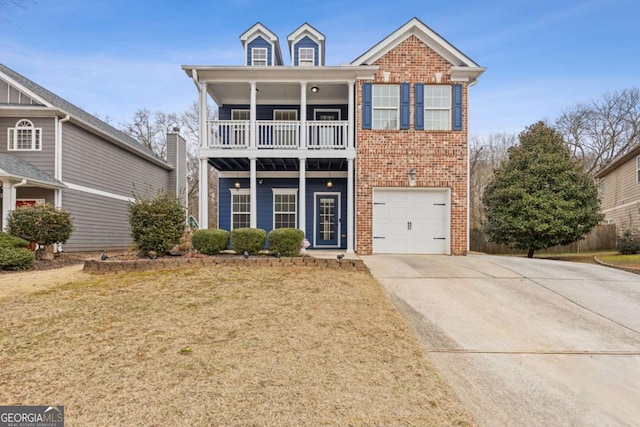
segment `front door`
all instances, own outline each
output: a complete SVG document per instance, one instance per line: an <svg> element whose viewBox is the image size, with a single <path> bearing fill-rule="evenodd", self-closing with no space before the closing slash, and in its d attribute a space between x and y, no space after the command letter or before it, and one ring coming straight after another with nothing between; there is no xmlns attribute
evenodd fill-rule
<svg viewBox="0 0 640 427"><path fill-rule="evenodd" d="M340 247L340 220L339 216L340 210L340 204L339 193L316 193L315 200L315 238L314 247L321 247Z"/></svg>

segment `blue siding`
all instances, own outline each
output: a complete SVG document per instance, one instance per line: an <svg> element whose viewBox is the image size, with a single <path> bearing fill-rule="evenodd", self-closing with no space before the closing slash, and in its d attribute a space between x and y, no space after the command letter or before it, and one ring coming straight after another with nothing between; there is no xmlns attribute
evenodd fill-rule
<svg viewBox="0 0 640 427"><path fill-rule="evenodd" d="M319 61L318 57L319 53L319 45L313 40L307 36L306 36L294 45L294 66L299 66L299 48L314 48L314 65L317 66L319 65Z"/></svg>
<svg viewBox="0 0 640 427"><path fill-rule="evenodd" d="M340 193L341 213L340 234L346 236L347 203L346 198L346 178L332 178L333 185L330 189L325 186L328 179L317 179L307 179L306 186L306 226L305 235L313 246L314 218L314 192L325 192ZM257 191L257 227L268 231L273 230L273 188L298 188L298 178L273 179L262 179L263 184L258 184ZM234 189L236 178L219 178L219 185L218 209L219 217L219 229L231 230L231 193L230 189ZM244 178L237 179L243 188L249 188L249 178ZM341 248L346 248L346 237L341 237Z"/></svg>
<svg viewBox="0 0 640 427"><path fill-rule="evenodd" d="M273 120L273 110L280 109L294 109L298 111L298 117L300 117L300 109L299 105L259 105L256 106L257 120ZM346 120L348 116L348 105L344 104L335 104L315 105L307 105L307 120L314 120L315 109L340 109L341 113L341 120ZM238 109L250 110L249 104L228 104L220 107L219 110L219 116L220 120L231 120L231 110Z"/></svg>
<svg viewBox="0 0 640 427"><path fill-rule="evenodd" d="M267 48L267 65L273 65L272 59L273 53L271 44L260 36L257 37L257 38L248 43L247 48L247 64L252 66L251 49L254 48Z"/></svg>

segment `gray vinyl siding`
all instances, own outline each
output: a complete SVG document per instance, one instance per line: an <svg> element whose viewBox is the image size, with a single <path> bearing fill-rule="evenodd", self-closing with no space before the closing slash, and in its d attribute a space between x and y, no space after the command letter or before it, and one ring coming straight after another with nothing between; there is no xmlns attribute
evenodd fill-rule
<svg viewBox="0 0 640 427"><path fill-rule="evenodd" d="M0 117L0 152L9 154L17 158L27 161L37 168L54 177L55 171L55 118L47 118L22 116L20 117ZM39 151L8 151L8 133L7 129L15 127L17 122L23 119L31 120L35 128L42 128L42 149Z"/></svg>
<svg viewBox="0 0 640 427"><path fill-rule="evenodd" d="M186 197L186 155L186 142L182 137L177 134L167 134L167 163L175 168L169 174L169 189L175 192L176 195Z"/></svg>
<svg viewBox="0 0 640 427"><path fill-rule="evenodd" d="M30 97L9 84L3 80L0 80L0 104L26 104L24 105L37 104Z"/></svg>
<svg viewBox="0 0 640 427"><path fill-rule="evenodd" d="M154 189L167 188L169 181L169 175L168 171L81 128L71 123L63 123L62 176L62 182L75 184L124 196L131 197L134 185L138 191L145 191L149 185Z"/></svg>
<svg viewBox="0 0 640 427"><path fill-rule="evenodd" d="M616 224L618 235L627 229L632 229L639 232L640 226L640 213L639 209L640 199L640 184L637 180L637 176L636 157L633 157L619 167L615 169L605 176L604 191L601 197L601 208L605 216L605 220Z"/></svg>
<svg viewBox="0 0 640 427"><path fill-rule="evenodd" d="M111 249L124 249L129 247L132 243L127 217L128 211L128 202L68 189L64 189L63 194L62 208L71 214L73 221L74 231L67 243L63 245L64 252L101 251Z"/></svg>

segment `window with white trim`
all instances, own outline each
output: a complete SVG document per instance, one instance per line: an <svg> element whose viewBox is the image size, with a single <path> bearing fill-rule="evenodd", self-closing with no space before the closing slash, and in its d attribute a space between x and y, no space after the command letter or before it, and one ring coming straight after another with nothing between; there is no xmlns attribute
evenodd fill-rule
<svg viewBox="0 0 640 427"><path fill-rule="evenodd" d="M374 84L372 88L372 96L373 129L398 129L399 119L398 121L399 111L399 85L386 85Z"/></svg>
<svg viewBox="0 0 640 427"><path fill-rule="evenodd" d="M267 48L252 48L252 65L257 66L264 66L268 65L267 60L268 55L267 54Z"/></svg>
<svg viewBox="0 0 640 427"><path fill-rule="evenodd" d="M314 48L298 48L298 66L314 66L315 64L314 58L315 50Z"/></svg>
<svg viewBox="0 0 640 427"><path fill-rule="evenodd" d="M23 118L17 122L14 128L8 128L8 151L41 151L42 129L40 128L35 128L32 122Z"/></svg>
<svg viewBox="0 0 640 427"><path fill-rule="evenodd" d="M250 194L249 189L237 189L230 189L231 193L231 229L244 228L250 228Z"/></svg>
<svg viewBox="0 0 640 427"><path fill-rule="evenodd" d="M424 90L424 104L425 108L424 125L424 130L451 130L452 88L450 85L425 85Z"/></svg>
<svg viewBox="0 0 640 427"><path fill-rule="evenodd" d="M297 189L273 189L274 216L273 223L273 229L284 228L297 228Z"/></svg>

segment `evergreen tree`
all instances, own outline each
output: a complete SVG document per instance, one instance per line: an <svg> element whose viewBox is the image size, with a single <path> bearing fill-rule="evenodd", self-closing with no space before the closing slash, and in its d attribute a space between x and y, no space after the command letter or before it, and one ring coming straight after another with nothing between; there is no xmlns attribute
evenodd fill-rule
<svg viewBox="0 0 640 427"><path fill-rule="evenodd" d="M519 136L519 144L509 149L507 157L495 172L494 177L483 194L486 218L484 228L490 241L507 244L519 249L527 249L529 258L533 257L534 251L558 245L563 245L575 242L591 231L601 219L596 187L579 162L572 158L560 133L540 122L526 128Z"/></svg>

